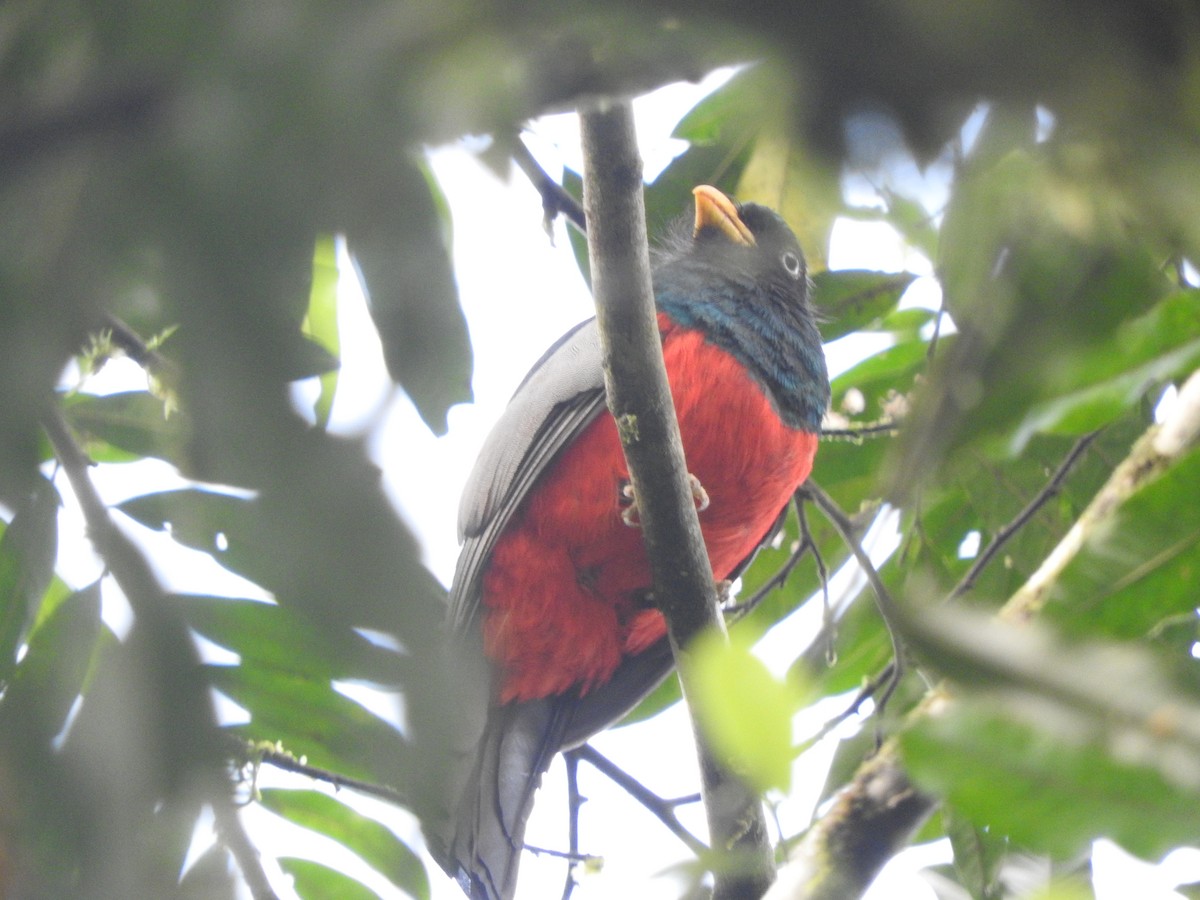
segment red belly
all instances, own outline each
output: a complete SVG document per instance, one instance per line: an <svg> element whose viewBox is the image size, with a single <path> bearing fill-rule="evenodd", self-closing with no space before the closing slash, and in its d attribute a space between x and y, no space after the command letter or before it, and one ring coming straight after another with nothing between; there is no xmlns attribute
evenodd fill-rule
<svg viewBox="0 0 1200 900"><path fill-rule="evenodd" d="M552 463L496 545L482 584L485 653L502 666L501 702L533 699L577 689L582 693L608 680L624 656L642 651L666 634L662 615L646 605L651 576L640 531L621 522L621 487L629 478L611 415L602 414ZM731 355L709 343L698 332L672 328L662 315L664 355L689 469L708 492L710 505L699 516L715 579L726 578L756 547L811 468L817 445L816 435L787 427L780 421L762 390Z"/></svg>

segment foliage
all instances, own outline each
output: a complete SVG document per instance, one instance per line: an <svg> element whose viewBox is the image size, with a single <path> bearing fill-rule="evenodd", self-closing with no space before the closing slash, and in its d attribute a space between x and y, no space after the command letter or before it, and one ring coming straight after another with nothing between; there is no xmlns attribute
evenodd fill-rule
<svg viewBox="0 0 1200 900"><path fill-rule="evenodd" d="M1200 155L1195 152L1200 22L1185 4L1140 2L816 3L782 16L778 4L590 4L371 3L346 10L316 3L187 5L116 0L99 12L82 2L18 4L0 22L0 386L0 496L7 524L0 542L0 892L17 896L219 896L233 893L229 853L249 880L253 863L235 829L183 872L197 817L248 799L338 842L411 897L429 896L429 879L407 840L317 790L255 793L241 778L269 753L373 787L423 817L436 805L461 673L451 673L437 640L443 591L421 565L417 543L388 503L361 441L323 430L338 387L331 234L342 234L365 279L391 376L438 432L451 405L470 399L471 349L453 283L446 204L418 152L423 143L489 132L502 158L524 118L597 94L636 92L724 64L759 59L687 115L676 132L689 146L646 191L651 234L677 213L700 181L784 209L806 241L827 340L869 334L878 348L834 379L834 412L847 430L897 421L899 430L824 443L813 478L863 532L886 505L899 516L900 543L879 574L901 606L913 663L880 719L918 785L945 803L922 836L951 836L957 883L973 897L1000 897L1005 873L1033 854L1052 858L1066 897L1074 864L1099 835L1150 858L1189 841L1200 779L1196 572L1200 563L1196 452L1122 470L1164 389L1200 366L1200 294L1185 277L1200 254ZM148 591L93 514L87 525L114 576L74 590L54 576L67 451L45 439L60 416L90 458L105 467L157 458L192 480L189 487L134 498L109 514L162 531L259 586L275 602ZM796 653L787 683L777 683L744 653L717 662L712 681L753 680L759 705L739 709L722 689L700 707L728 734L742 729L733 713L775 710L757 765L755 740L728 742L756 785L786 786L779 748L798 698L849 697L890 661L891 640L859 583L835 599L830 634ZM824 271L830 232L839 217L886 222L936 270L945 308L924 310L905 299L912 272ZM744 574L741 599L756 596L797 550L816 553L832 572L852 556L832 523L805 504ZM63 368L90 347L89 365L125 353L149 371L148 390L100 397L64 388ZM758 636L819 594L820 577L807 559L742 615L745 633ZM370 896L363 883L318 861L279 859L301 896ZM1071 533L1078 542L1019 626L993 620ZM352 681L404 697L400 728L338 691ZM895 175L915 163L951 178L944 205ZM843 740L828 791L848 781L875 741ZM194 702L196 683L234 701L248 717L218 730L212 705ZM288 384L320 377L313 424L293 409ZM200 665L173 640L184 628L228 653ZM877 202L850 206L842 177L867 178ZM673 678L631 717L643 719L679 698ZM122 590L136 613L127 631L106 624ZM1082 437L1100 432L1050 491L1051 477ZM934 715L921 676L943 679Z"/></svg>

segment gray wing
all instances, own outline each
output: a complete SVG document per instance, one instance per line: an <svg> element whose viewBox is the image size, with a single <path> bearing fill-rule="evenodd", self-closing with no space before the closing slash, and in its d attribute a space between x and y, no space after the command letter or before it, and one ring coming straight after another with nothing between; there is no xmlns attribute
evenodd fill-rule
<svg viewBox="0 0 1200 900"><path fill-rule="evenodd" d="M554 457L600 414L605 405L602 360L597 324L593 318L575 327L554 344L528 374L486 440L463 491L458 518L459 537L463 542L450 592L449 623L458 630L471 621L478 603L480 577L496 542L527 494Z"/></svg>

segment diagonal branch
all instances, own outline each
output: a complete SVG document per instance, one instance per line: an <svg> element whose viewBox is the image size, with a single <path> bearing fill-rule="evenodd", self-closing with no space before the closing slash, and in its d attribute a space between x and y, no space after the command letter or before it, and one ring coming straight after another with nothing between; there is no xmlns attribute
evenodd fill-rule
<svg viewBox="0 0 1200 900"><path fill-rule="evenodd" d="M583 207L557 182L541 167L521 138L518 136L514 139L513 160L531 182L542 198L545 221L547 228L559 214L563 214L580 232L586 234L586 219Z"/></svg>
<svg viewBox="0 0 1200 900"><path fill-rule="evenodd" d="M1060 492L1068 476L1090 445L1101 434L1099 429L1081 437L1068 453L1048 482L1017 516L998 531L967 572L948 596L948 600L956 600L972 589L978 577L1003 546L1024 527L1042 507Z"/></svg>
<svg viewBox="0 0 1200 900"><path fill-rule="evenodd" d="M679 800L670 800L660 797L595 749L589 744L584 744L573 752L580 759L587 762L623 789L661 822L698 857L708 852L707 846L684 826L675 813L676 808L686 802L691 802L698 798L690 797Z"/></svg>

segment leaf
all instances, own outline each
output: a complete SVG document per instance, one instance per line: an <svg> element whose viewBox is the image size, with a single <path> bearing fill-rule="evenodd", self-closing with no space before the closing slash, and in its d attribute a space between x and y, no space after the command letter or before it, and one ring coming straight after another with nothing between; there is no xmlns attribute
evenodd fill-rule
<svg viewBox="0 0 1200 900"><path fill-rule="evenodd" d="M303 333L336 358L340 352L340 342L337 312L339 273L337 261L336 242L332 235L325 235L318 238L314 251L312 284L310 290L308 307L302 327ZM318 427L325 427L328 423L338 383L338 368L320 375L320 392L314 404L314 412Z"/></svg>
<svg viewBox="0 0 1200 900"><path fill-rule="evenodd" d="M23 742L47 744L61 730L71 709L84 687L101 631L101 596L98 582L72 595L62 602L31 636L25 655L16 667L0 705L0 724L11 734L19 734Z"/></svg>
<svg viewBox="0 0 1200 900"><path fill-rule="evenodd" d="M954 853L954 865L962 885L968 889L973 900L998 900L1003 895L997 879L1008 849L1007 837L988 831L957 815L951 808L943 812L947 835Z"/></svg>
<svg viewBox="0 0 1200 900"><path fill-rule="evenodd" d="M793 685L776 680L761 661L751 652L745 630L738 630L728 642L717 634L699 639L688 654L685 673L687 683L694 692L692 699L694 712L717 752L726 758L732 770L741 774L761 792L773 788L786 791L790 788L793 751L791 736L791 717L803 704L803 695Z"/></svg>
<svg viewBox="0 0 1200 900"><path fill-rule="evenodd" d="M853 332L864 329L894 309L900 298L916 276L910 273L891 274L861 270L820 271L813 276L813 298L823 322L822 335L824 341L829 342Z"/></svg>
<svg viewBox="0 0 1200 900"><path fill-rule="evenodd" d="M399 731L360 705L337 692L329 681L289 672L249 666L206 666L205 671L212 685L250 713L252 722L232 729L251 740L279 741L288 752L304 757L314 766L383 785L404 785L401 776L408 762L408 744Z"/></svg>
<svg viewBox="0 0 1200 900"><path fill-rule="evenodd" d="M334 798L316 791L263 789L259 802L266 808L301 826L328 836L356 854L399 888L416 898L429 898L430 892L428 877L420 858L387 827L353 810Z"/></svg>
<svg viewBox="0 0 1200 900"><path fill-rule="evenodd" d="M295 891L304 900L324 900L324 898L339 898L339 900L377 900L377 894L357 880L337 870L310 860L293 857L279 857L278 862L281 869L292 878Z"/></svg>
<svg viewBox="0 0 1200 900"><path fill-rule="evenodd" d="M907 641L923 658L956 681L962 691L900 736L907 769L923 788L945 796L976 825L991 827L1031 850L1067 857L1097 837L1109 836L1147 859L1195 838L1195 805L1200 799L1200 694L1194 686L1195 672L1178 685L1146 650L1095 642L1064 644L1041 626L1015 628L946 606L913 619L904 630Z"/></svg>
<svg viewBox="0 0 1200 900"><path fill-rule="evenodd" d="M233 598L190 595L172 595L171 600L188 626L207 639L238 654L242 664L329 680L360 680L391 686L398 682L402 658L399 654L373 644L349 628L337 629L329 625L319 628L292 610L274 604Z"/></svg>
<svg viewBox="0 0 1200 900"><path fill-rule="evenodd" d="M27 627L37 613L38 605L51 582L57 551L57 515L61 500L54 485L39 475L32 483L31 488L0 538L0 683L7 682L15 663L15 655Z"/></svg>
<svg viewBox="0 0 1200 900"><path fill-rule="evenodd" d="M1180 615L1193 620L1196 603L1195 583L1200 571L1200 512L1195 501L1200 495L1200 450L1194 450L1157 478L1150 480L1115 509L1104 526L1082 535L1082 547L1055 582L1044 614L1072 634L1100 634L1123 639L1154 637L1157 630Z"/></svg>
<svg viewBox="0 0 1200 900"><path fill-rule="evenodd" d="M184 546L209 554L220 564L259 583L257 576L269 561L263 559L262 543L256 511L251 501L233 495L198 489L179 489L144 495L119 503L116 508L148 528L169 532L173 539Z"/></svg>
<svg viewBox="0 0 1200 900"><path fill-rule="evenodd" d="M752 152L739 180L736 192L740 200L761 203L777 211L792 228L804 251L810 272L820 272L827 268L829 241L834 222L844 208L838 169L810 151L775 123L764 128L758 135Z"/></svg>
<svg viewBox="0 0 1200 900"><path fill-rule="evenodd" d="M94 460L111 462L134 461L147 457L155 457L172 463L185 473L191 470L186 456L191 427L186 413L178 409L168 414L163 401L146 391L130 391L104 395L78 395L68 398L64 406L64 413L75 431L88 439L85 447Z"/></svg>
<svg viewBox="0 0 1200 900"><path fill-rule="evenodd" d="M451 263L448 206L425 164L407 160L397 148L398 161L386 190L392 215L384 215L378 205L369 225L347 227L347 243L364 279L371 316L379 333L389 374L409 395L426 424L438 435L446 432L448 407L471 399L471 355L465 320L458 301Z"/></svg>

